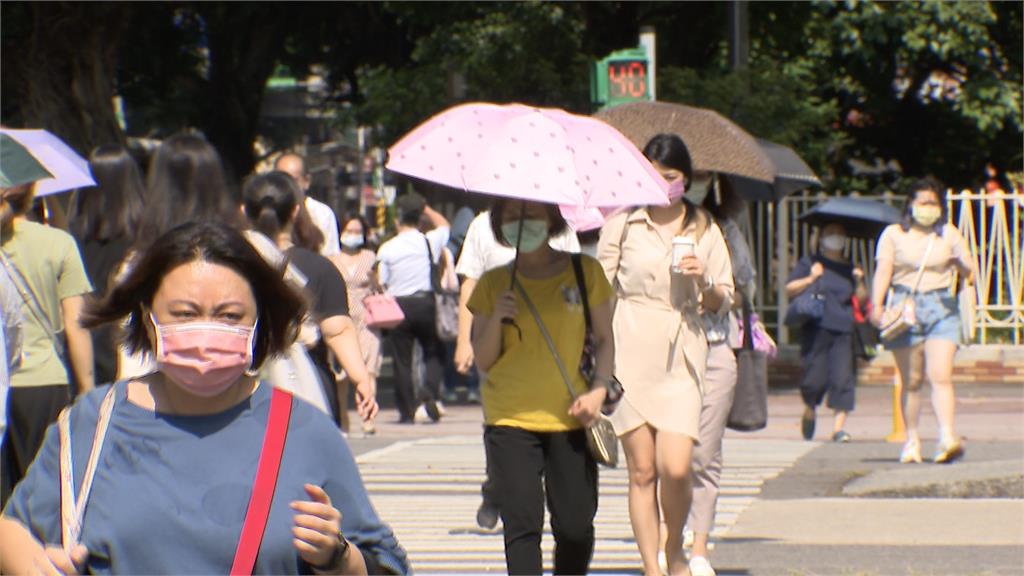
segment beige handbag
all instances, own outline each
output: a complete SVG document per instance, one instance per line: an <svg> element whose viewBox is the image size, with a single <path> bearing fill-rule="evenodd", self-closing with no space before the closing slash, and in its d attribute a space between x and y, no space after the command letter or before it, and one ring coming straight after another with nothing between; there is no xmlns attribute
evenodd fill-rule
<svg viewBox="0 0 1024 576"><path fill-rule="evenodd" d="M934 246L936 235L932 234L930 238L925 254L918 269L913 288L909 294L897 304L891 304L892 292L889 296L890 303L885 306L879 328L881 340L890 341L909 331L917 323L915 310L914 297L919 287L926 264Z"/></svg>
<svg viewBox="0 0 1024 576"><path fill-rule="evenodd" d="M605 415L598 412L597 419L586 428L586 436L589 450L597 463L614 469L618 462L618 440L611 422ZM578 396L563 362L558 354L553 341L543 322L537 309L521 285L515 280L515 286L535 320L555 360L556 364L574 402Z"/></svg>

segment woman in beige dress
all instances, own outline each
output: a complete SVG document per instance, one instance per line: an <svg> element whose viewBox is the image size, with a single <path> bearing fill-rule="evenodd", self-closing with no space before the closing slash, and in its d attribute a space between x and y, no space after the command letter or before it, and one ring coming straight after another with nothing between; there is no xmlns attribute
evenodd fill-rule
<svg viewBox="0 0 1024 576"><path fill-rule="evenodd" d="M682 199L684 191L695 179L686 144L677 136L664 134L653 137L643 151L653 165L671 184L671 205L640 208L611 218L603 229L597 255L617 294L613 324L616 348L616 373L626 392L612 420L625 448L629 472L629 511L632 525L646 575L658 575L659 515L665 522L667 534L665 549L670 576L689 573L681 531L692 501L691 455L699 434L703 379L708 348L701 317L703 310L716 312L730 300L734 288L728 250L721 232L707 212ZM686 242L673 258L673 243L677 236Z"/></svg>
<svg viewBox="0 0 1024 576"><path fill-rule="evenodd" d="M368 247L369 228L365 219L358 215L344 218L342 223L340 236L341 252L329 258L339 270L346 283L348 295L349 313L358 331L358 340L370 378L375 383L381 364L381 348L379 331L367 327L363 299L372 293L376 284L373 267L375 260L375 251ZM346 375L336 373L338 387L342 429L348 433L350 425L347 410L347 392L349 383ZM376 432L374 423L371 419L363 422L363 433L370 435Z"/></svg>

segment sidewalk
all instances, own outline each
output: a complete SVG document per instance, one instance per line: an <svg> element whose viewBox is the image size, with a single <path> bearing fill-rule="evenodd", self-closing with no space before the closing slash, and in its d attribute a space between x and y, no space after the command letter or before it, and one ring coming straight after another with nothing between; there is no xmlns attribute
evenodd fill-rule
<svg viewBox="0 0 1024 576"><path fill-rule="evenodd" d="M836 444L825 441L764 487L761 498L746 510L712 553L719 574L810 575L856 574L861 575L1024 575L1024 406L1024 389L1015 385L971 385L958 389L957 432L966 437L967 457L951 466L898 464L900 445L883 441L891 429L891 389L858 388L858 408L850 417L847 428L854 438L851 444ZM745 436L752 438L799 438L799 419L803 408L797 390L776 391L769 403L772 422L766 430ZM936 430L926 391L921 426L925 457L933 450ZM828 440L832 419L828 411L819 411L817 439ZM985 498L993 495L1017 497Z"/></svg>

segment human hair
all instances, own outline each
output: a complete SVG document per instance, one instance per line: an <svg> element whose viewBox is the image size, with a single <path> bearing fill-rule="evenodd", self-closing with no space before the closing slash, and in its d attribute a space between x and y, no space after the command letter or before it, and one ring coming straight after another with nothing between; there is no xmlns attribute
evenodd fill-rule
<svg viewBox="0 0 1024 576"><path fill-rule="evenodd" d="M674 134L662 133L651 138L643 149L643 154L649 161L658 163L668 168L679 170L684 176L687 188L691 185L693 178L693 168L690 154L684 141L678 136ZM692 224L696 224L698 239L711 222L711 216L702 208L695 205L683 196L681 200L686 208L685 214L680 230L684 230Z"/></svg>
<svg viewBox="0 0 1024 576"><path fill-rule="evenodd" d="M688 186L693 180L693 170L691 156L685 143L680 137L674 134L662 133L651 138L643 149L643 154L652 162L657 162L665 166L682 172Z"/></svg>
<svg viewBox="0 0 1024 576"><path fill-rule="evenodd" d="M118 145L102 145L95 148L90 155L89 163L96 185L78 189L73 193L68 216L70 232L82 241L95 241L101 243L135 236L143 209L143 199L145 188L137 162L126 149Z"/></svg>
<svg viewBox="0 0 1024 576"><path fill-rule="evenodd" d="M349 214L351 215L346 215L339 219L339 237L343 234L346 227L353 221L359 222L362 228L363 248L368 247L369 241L369 225L366 219L362 215L356 214Z"/></svg>
<svg viewBox="0 0 1024 576"><path fill-rule="evenodd" d="M495 200L489 212L490 224L496 240L502 245L514 248L505 236L502 229L504 212L511 205L525 201L502 197ZM549 219L548 234L549 238L565 232L568 228L568 224L555 204L542 203L545 209Z"/></svg>
<svg viewBox="0 0 1024 576"><path fill-rule="evenodd" d="M105 324L118 323L127 317L123 340L131 353L152 353L153 345L148 336L145 318L165 277L179 266L199 261L225 266L242 276L248 283L254 295L258 320L254 337L253 366L259 367L267 357L283 352L293 341L307 307L306 299L283 279L283 271L268 264L238 230L225 226L220 221L202 220L177 226L158 238L139 254L125 277L111 288L102 300L88 300L84 308L81 323L84 328L95 328Z"/></svg>
<svg viewBox="0 0 1024 576"><path fill-rule="evenodd" d="M701 207L706 210L715 220L735 219L737 215L746 209L747 205L743 198L736 192L730 180L722 174L714 174L712 186L716 187L707 196Z"/></svg>
<svg viewBox="0 0 1024 576"><path fill-rule="evenodd" d="M415 191L411 191L398 198L395 203L398 214L398 219L401 224L411 226L418 227L426 205L425 197Z"/></svg>
<svg viewBox="0 0 1024 576"><path fill-rule="evenodd" d="M920 192L930 191L936 195L941 209L941 216L934 226L934 231L942 236L943 229L948 219L948 209L946 189L943 183L936 178L928 176L914 181L907 190L907 196L903 218L901 224L904 231L908 231L911 227L913 223L912 212L912 204Z"/></svg>
<svg viewBox="0 0 1024 576"><path fill-rule="evenodd" d="M219 220L224 224L240 228L245 227L238 209L239 202L237 196L227 185L221 159L215 148L199 135L191 133L178 133L165 140L157 149L150 161L147 177L147 189L137 244L137 249L143 249L156 238L173 228L185 222L204 219Z"/></svg>
<svg viewBox="0 0 1024 576"><path fill-rule="evenodd" d="M300 187L288 173L281 171L274 171L249 177L243 185L243 209L247 217L258 231L274 239L288 223L292 223L292 238L295 245L318 252L324 240L323 235L315 225L304 205L299 202L303 197Z"/></svg>
<svg viewBox="0 0 1024 576"><path fill-rule="evenodd" d="M30 211L33 205L34 198L35 182L29 182L10 187L4 189L4 201L11 205L13 215L20 216L24 215Z"/></svg>

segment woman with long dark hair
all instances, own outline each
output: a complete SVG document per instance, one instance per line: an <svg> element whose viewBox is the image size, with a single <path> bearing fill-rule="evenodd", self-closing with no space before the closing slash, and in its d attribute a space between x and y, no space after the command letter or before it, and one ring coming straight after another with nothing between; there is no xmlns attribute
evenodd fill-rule
<svg viewBox="0 0 1024 576"><path fill-rule="evenodd" d="M626 392L612 420L625 448L629 470L629 500L630 518L646 575L658 575L659 517L664 521L667 533L665 546L669 575L687 574L689 567L683 548L683 526L692 504L691 460L694 444L698 439L708 346L701 313L716 312L729 303L733 292L732 271L725 240L709 214L683 196L710 186L711 174L695 174L686 145L677 135L659 134L650 140L643 151L654 167L670 184L670 205L644 207L616 215L605 224L598 246L598 257L617 294L614 318L616 373Z"/></svg>
<svg viewBox="0 0 1024 576"><path fill-rule="evenodd" d="M96 186L79 189L72 195L69 212L69 230L76 239L96 296L103 298L111 279L128 254L137 234L142 213L145 188L138 165L130 153L119 145L103 145L94 149L88 160ZM111 327L105 326L92 331L96 381L103 383L114 381L117 371L117 355Z"/></svg>
<svg viewBox="0 0 1024 576"><path fill-rule="evenodd" d="M275 242L288 259L307 279L305 289L312 299L312 313L319 332L309 353L320 372L335 421L340 424L340 399L336 389L326 384L334 381L330 368L327 352L331 351L355 386L358 412L366 420L371 420L377 411L374 382L368 375L359 346L356 328L349 314L347 291L344 279L332 263L317 252L294 244L293 232L301 193L293 178L286 173L277 171L251 177L244 183L243 192L245 214L256 229Z"/></svg>
<svg viewBox="0 0 1024 576"><path fill-rule="evenodd" d="M245 228L245 221L238 209L240 202L237 192L228 185L220 157L215 148L200 135L191 133L178 133L163 141L151 158L147 175L147 191L145 197L145 206L138 233L136 248L141 250L168 230L183 223L200 219L220 220L226 225L241 229Z"/></svg>

